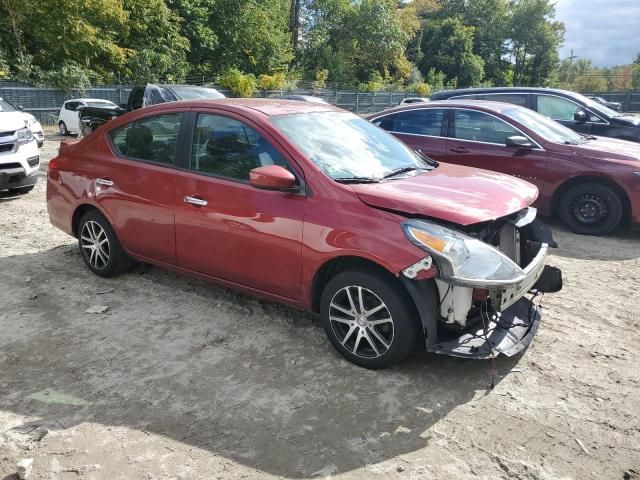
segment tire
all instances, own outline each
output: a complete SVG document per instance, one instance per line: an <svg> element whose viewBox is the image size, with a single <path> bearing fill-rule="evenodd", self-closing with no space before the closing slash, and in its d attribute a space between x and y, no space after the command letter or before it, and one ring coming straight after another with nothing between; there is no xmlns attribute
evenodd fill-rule
<svg viewBox="0 0 640 480"><path fill-rule="evenodd" d="M408 295L397 282L395 278L371 270L348 270L338 274L328 282L321 296L320 305L321 320L327 337L336 349L348 360L362 367L370 369L384 369L403 362L417 347L419 340L424 338L415 308ZM362 291L364 310L370 312L375 309L368 317L361 315L362 310L357 291ZM351 294L357 314L352 316L347 290Z"/></svg>
<svg viewBox="0 0 640 480"><path fill-rule="evenodd" d="M59 131L60 135L64 136L68 136L70 134L67 128L65 123L62 121L60 121L59 124Z"/></svg>
<svg viewBox="0 0 640 480"><path fill-rule="evenodd" d="M34 189L34 185L23 187L11 189L9 190L10 192L15 194L22 195L26 194L30 192Z"/></svg>
<svg viewBox="0 0 640 480"><path fill-rule="evenodd" d="M623 212L622 201L615 191L605 185L597 183L581 183L570 188L561 196L559 207L559 215L561 219L569 229L576 233L584 235L600 236L611 233L621 223Z"/></svg>
<svg viewBox="0 0 640 480"><path fill-rule="evenodd" d="M122 248L111 226L105 217L95 209L83 215L78 225L78 239L80 252L88 268L96 274L102 277L113 277L124 273L130 269L133 263L131 259Z"/></svg>

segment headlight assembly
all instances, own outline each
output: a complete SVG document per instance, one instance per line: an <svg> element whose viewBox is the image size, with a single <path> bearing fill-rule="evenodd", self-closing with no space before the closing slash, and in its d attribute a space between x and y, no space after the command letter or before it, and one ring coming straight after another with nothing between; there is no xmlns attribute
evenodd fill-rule
<svg viewBox="0 0 640 480"><path fill-rule="evenodd" d="M452 229L433 223L421 220L411 220L403 223L402 227L408 239L415 245L431 254L438 265L441 279L452 284L471 287L496 287L516 284L522 281L526 276L524 270L497 249L479 240Z"/></svg>
<svg viewBox="0 0 640 480"><path fill-rule="evenodd" d="M28 127L25 127L18 130L17 129L16 135L17 133L18 144L25 144L30 142L34 139L33 135L31 131Z"/></svg>

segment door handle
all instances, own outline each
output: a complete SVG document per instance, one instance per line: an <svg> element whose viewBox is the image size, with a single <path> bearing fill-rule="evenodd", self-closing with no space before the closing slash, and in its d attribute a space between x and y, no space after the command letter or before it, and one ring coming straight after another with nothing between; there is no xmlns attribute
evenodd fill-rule
<svg viewBox="0 0 640 480"><path fill-rule="evenodd" d="M107 178L99 178L96 180L96 184L109 187L114 185L114 182L111 180Z"/></svg>
<svg viewBox="0 0 640 480"><path fill-rule="evenodd" d="M208 202L204 199L193 196L185 196L184 198L184 202L187 203L200 207L209 205L208 204Z"/></svg>
<svg viewBox="0 0 640 480"><path fill-rule="evenodd" d="M468 153L469 151L467 148L463 147L456 147L449 150L455 153Z"/></svg>

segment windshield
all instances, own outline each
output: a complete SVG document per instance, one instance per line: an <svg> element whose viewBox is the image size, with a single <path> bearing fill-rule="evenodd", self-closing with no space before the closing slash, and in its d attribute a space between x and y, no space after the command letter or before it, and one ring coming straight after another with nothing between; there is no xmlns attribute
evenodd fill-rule
<svg viewBox="0 0 640 480"><path fill-rule="evenodd" d="M0 111L9 112L14 112L18 110L13 106L13 105L2 98L0 96Z"/></svg>
<svg viewBox="0 0 640 480"><path fill-rule="evenodd" d="M523 107L517 107L515 106L504 110L504 113L541 137L550 142L562 144L577 144L586 142L584 137L555 121L538 113Z"/></svg>
<svg viewBox="0 0 640 480"><path fill-rule="evenodd" d="M593 110L597 113L600 113L609 117L617 117L622 115L620 113L592 99L579 94L573 94L574 99L584 102L586 106Z"/></svg>
<svg viewBox="0 0 640 480"><path fill-rule="evenodd" d="M181 87L171 86L171 88L180 99L184 100L207 99L214 99L225 98L223 94L214 89L210 88L202 87Z"/></svg>
<svg viewBox="0 0 640 480"><path fill-rule="evenodd" d="M87 106L92 107L112 107L116 106L115 104L109 101L101 101L103 102L97 101L88 101L90 102L86 102Z"/></svg>
<svg viewBox="0 0 640 480"><path fill-rule="evenodd" d="M369 122L353 114L345 112L315 112L310 113L276 116L270 118L278 129L290 139L324 172L333 179L365 178L380 180L391 173L404 168L419 169L433 168L397 139Z"/></svg>

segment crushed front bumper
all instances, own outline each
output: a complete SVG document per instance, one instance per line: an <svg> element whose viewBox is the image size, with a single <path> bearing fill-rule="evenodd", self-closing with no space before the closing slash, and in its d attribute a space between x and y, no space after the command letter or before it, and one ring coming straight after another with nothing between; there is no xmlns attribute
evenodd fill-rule
<svg viewBox="0 0 640 480"><path fill-rule="evenodd" d="M480 325L472 331L468 332L457 338L427 346L427 351L463 358L488 359L499 354L503 354L510 357L517 354L526 348L531 342L537 331L541 318L540 307L533 304L530 299L522 297L503 312L493 314L488 324L486 338L484 327Z"/></svg>

